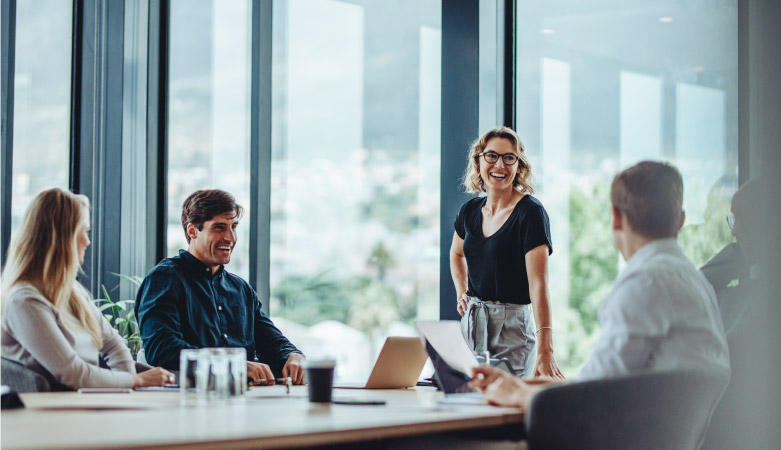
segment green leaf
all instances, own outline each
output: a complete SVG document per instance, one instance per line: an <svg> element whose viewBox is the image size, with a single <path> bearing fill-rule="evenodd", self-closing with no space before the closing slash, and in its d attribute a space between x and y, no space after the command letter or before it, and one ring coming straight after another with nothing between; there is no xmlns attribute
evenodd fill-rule
<svg viewBox="0 0 781 450"><path fill-rule="evenodd" d="M135 300L122 300L115 303L122 306L120 307L124 310L132 310L135 304Z"/></svg>
<svg viewBox="0 0 781 450"><path fill-rule="evenodd" d="M137 288L141 285L143 279L141 277L137 276L129 276L117 273L110 272L112 274L120 278L122 281L127 282L134 284Z"/></svg>
<svg viewBox="0 0 781 450"><path fill-rule="evenodd" d="M99 310L102 312L103 312L110 309L114 307L114 304L110 303L103 303L103 304L98 306Z"/></svg>
<svg viewBox="0 0 781 450"><path fill-rule="evenodd" d="M101 288L104 294L106 301L113 303L107 290L105 286L102 283Z"/></svg>

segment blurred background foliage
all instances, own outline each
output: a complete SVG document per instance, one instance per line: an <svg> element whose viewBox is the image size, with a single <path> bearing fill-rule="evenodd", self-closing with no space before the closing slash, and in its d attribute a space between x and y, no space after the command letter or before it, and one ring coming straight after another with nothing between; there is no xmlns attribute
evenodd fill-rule
<svg viewBox="0 0 781 450"><path fill-rule="evenodd" d="M569 297L566 302L567 311L553 311L565 324L564 332L556 333L555 340L557 361L566 375L575 376L593 347L599 332L597 309L619 272L620 256L612 241L609 183L594 183L585 188L572 187L570 192ZM326 320L337 320L365 333L374 341L396 320L412 325L416 314L414 293L402 293L389 279L388 275L398 264L392 248L379 240L366 257L366 272L361 275L337 277L332 270L323 271L313 276L287 276L272 289L272 297L278 300L281 307L272 313L303 325L310 326ZM679 244L696 266L700 267L732 240L725 218L729 213L729 202L734 188L728 182L726 187L713 189L709 195L703 222L684 226L679 235ZM384 210L389 218L391 212Z"/></svg>

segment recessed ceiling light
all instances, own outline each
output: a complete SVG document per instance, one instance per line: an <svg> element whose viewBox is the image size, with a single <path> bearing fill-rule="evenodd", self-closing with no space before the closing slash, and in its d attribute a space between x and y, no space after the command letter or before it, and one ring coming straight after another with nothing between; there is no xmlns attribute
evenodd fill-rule
<svg viewBox="0 0 781 450"><path fill-rule="evenodd" d="M700 72L704 71L705 68L702 66L697 66L696 68L695 66L693 70L696 72Z"/></svg>
<svg viewBox="0 0 781 450"><path fill-rule="evenodd" d="M555 30L553 29L541 29L540 33L543 34L554 34L555 32Z"/></svg>
<svg viewBox="0 0 781 450"><path fill-rule="evenodd" d="M671 17L660 17L659 20L660 22L665 23L669 23L673 22L673 18Z"/></svg>

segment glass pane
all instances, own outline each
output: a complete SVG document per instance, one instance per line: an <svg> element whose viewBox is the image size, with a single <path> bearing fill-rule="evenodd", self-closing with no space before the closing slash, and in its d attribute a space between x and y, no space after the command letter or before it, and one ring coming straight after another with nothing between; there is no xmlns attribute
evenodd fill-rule
<svg viewBox="0 0 781 450"><path fill-rule="evenodd" d="M664 0L650 8L642 1L604 0L596 3L568 0L551 3L518 2L517 130L527 145L540 196L550 215L554 250L550 263L550 285L555 327L566 331L555 335L556 356L566 375L574 376L595 342L598 331L596 309L619 271L619 256L613 245L610 229L609 185L616 172L643 159L667 160L675 164L683 174L686 223L679 237L680 245L698 267L731 240L725 220L731 197L737 187L737 0L721 0L705 3L688 0Z"/></svg>
<svg viewBox="0 0 781 450"><path fill-rule="evenodd" d="M245 215L238 229L237 241L228 270L246 279L249 273L249 224L250 175L249 132L251 37L251 3L247 0L218 1L214 0L175 0L171 2L170 31L169 105L167 251L169 257L178 254L178 249L186 249L187 245L181 223L181 210L184 200L194 191L204 188L217 188L231 192L245 209Z"/></svg>
<svg viewBox="0 0 781 450"><path fill-rule="evenodd" d="M54 187L68 188L69 178L71 71L72 3L55 0L17 1L14 95L13 139L12 233L18 228L29 202L42 190Z"/></svg>
<svg viewBox="0 0 781 450"><path fill-rule="evenodd" d="M155 212L148 207L147 198L147 176L154 176L147 168L147 102L149 11L149 2L139 1L127 1L125 4L124 31L122 130L122 203L120 212L122 236L120 243L120 268L119 273L130 276L142 276L149 271L146 255L147 247L150 240L147 236L147 223L154 220ZM136 286L132 283L119 283L118 295L122 298L135 298Z"/></svg>
<svg viewBox="0 0 781 450"><path fill-rule="evenodd" d="M413 319L439 319L439 208L441 1L435 0L412 2L297 0L274 2L272 187L271 220L271 312L277 325L312 357L329 355L337 358L337 378L360 378L369 372L386 335L415 335Z"/></svg>

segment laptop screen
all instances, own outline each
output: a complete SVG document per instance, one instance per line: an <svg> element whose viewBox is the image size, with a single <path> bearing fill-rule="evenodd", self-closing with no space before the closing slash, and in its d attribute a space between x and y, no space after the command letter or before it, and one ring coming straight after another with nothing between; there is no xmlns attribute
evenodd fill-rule
<svg viewBox="0 0 781 450"><path fill-rule="evenodd" d="M429 342L426 340L425 344L426 351L433 364L437 378L442 389L447 394L476 392L467 385L471 378L466 374L449 366Z"/></svg>

